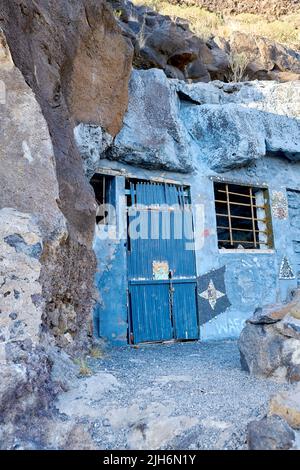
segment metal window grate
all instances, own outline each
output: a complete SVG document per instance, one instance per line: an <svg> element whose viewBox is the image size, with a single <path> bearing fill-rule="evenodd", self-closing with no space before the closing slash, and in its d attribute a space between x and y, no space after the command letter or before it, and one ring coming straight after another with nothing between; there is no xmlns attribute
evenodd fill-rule
<svg viewBox="0 0 300 470"><path fill-rule="evenodd" d="M237 248L252 249L271 248L273 244L268 193L267 189L234 184L214 182L214 186L217 228L218 244L219 248L230 249L239 249Z"/></svg>

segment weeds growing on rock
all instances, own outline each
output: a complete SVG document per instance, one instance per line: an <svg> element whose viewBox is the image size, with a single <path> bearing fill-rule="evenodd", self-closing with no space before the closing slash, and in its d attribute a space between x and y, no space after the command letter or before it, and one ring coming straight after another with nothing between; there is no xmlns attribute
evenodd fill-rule
<svg viewBox="0 0 300 470"><path fill-rule="evenodd" d="M92 347L89 354L92 358L97 359L103 359L105 355L103 351L98 347Z"/></svg>
<svg viewBox="0 0 300 470"><path fill-rule="evenodd" d="M79 375L83 377L91 376L92 375L92 371L90 367L88 365L86 359L82 358L79 358L74 360L75 364L79 366Z"/></svg>
<svg viewBox="0 0 300 470"><path fill-rule="evenodd" d="M244 80L242 79L246 79L245 74L246 69L250 61L246 53L243 52L239 53L233 51L229 55L229 63L230 71L227 78L229 82L239 82Z"/></svg>

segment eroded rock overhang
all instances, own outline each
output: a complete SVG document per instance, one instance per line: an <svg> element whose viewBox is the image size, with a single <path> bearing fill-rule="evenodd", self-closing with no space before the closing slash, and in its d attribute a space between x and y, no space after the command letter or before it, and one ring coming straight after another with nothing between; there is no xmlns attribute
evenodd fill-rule
<svg viewBox="0 0 300 470"><path fill-rule="evenodd" d="M161 169L186 173L192 172L201 162L219 173L246 166L267 155L273 155L293 161L300 161L300 81L281 83L270 81L257 81L226 84L220 81L190 84L180 80L168 79L162 70L152 69L150 70L133 70L129 85L129 103L121 131L116 136L114 140L108 138L106 134L88 125L77 129L77 143L89 169L95 168L101 158L121 161L136 166L152 169Z"/></svg>

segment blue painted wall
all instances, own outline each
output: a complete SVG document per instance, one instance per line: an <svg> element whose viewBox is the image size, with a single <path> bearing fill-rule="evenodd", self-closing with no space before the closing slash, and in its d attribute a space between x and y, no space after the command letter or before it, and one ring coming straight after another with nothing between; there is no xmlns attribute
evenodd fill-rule
<svg viewBox="0 0 300 470"><path fill-rule="evenodd" d="M274 240L274 249L266 252L262 250L237 252L223 252L218 249L216 230L213 184L212 177L231 182L261 185L267 185L271 195L273 190L285 193L287 188L298 190L300 186L300 163L291 163L282 158L267 156L250 167L232 171L218 175L200 162L196 173L189 175L185 175L168 172L150 171L110 161L102 160L102 170L112 169L117 172L116 198L124 194L124 177L155 178L163 178L191 186L192 203L195 210L196 232L205 232L204 243L196 252L197 274L199 276L226 265L225 280L226 292L231 305L226 311L201 326L201 339L206 340L237 337L242 329L245 320L252 315L255 308L262 305L286 300L291 290L297 286L297 280L279 280L279 270L283 256L287 256L295 272L297 260L293 250L293 242L289 219L280 219L272 217ZM95 310L95 325L100 324L99 333L102 336L119 344L127 344L127 315L126 298L127 284L125 239L112 241L101 240L96 232L94 246L98 262L96 282L100 297ZM116 228L124 235L125 228L121 209L117 215ZM196 204L203 204L204 220L203 224L196 216ZM124 208L124 201L117 205Z"/></svg>
<svg viewBox="0 0 300 470"><path fill-rule="evenodd" d="M121 345L127 342L127 281L126 250L125 241L122 236L124 225L122 217L116 213L115 224L107 226L99 225L96 228L93 247L97 258L97 269L95 278L95 282L99 297L94 310L94 330L98 335L107 340ZM113 189L114 193L112 199L118 200L118 204L122 204L125 185L125 179L122 177L117 177ZM109 230L113 236L106 238L104 232ZM120 207L120 212L122 211L122 207Z"/></svg>

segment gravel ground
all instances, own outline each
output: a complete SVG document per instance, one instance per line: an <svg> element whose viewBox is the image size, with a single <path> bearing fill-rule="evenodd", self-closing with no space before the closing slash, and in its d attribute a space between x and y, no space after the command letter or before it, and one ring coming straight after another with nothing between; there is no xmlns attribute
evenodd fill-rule
<svg viewBox="0 0 300 470"><path fill-rule="evenodd" d="M265 414L270 396L288 386L270 380L251 377L240 368L238 347L235 341L223 341L206 343L194 342L148 345L137 348L108 349L103 360L89 359L89 364L95 374L90 378L81 380L81 390L77 390L77 394L68 392L61 398L59 407L61 412L75 416L82 422L89 423L94 439L102 449L156 449L246 449L246 426L249 421L260 418Z"/></svg>

